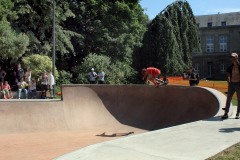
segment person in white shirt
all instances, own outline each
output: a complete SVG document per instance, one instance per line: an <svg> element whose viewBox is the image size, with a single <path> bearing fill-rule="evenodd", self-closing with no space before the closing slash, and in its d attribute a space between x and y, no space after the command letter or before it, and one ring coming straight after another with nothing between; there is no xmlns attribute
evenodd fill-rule
<svg viewBox="0 0 240 160"><path fill-rule="evenodd" d="M48 88L50 92L50 97L54 97L54 93L55 95L54 91L55 79L51 71L48 71Z"/></svg>
<svg viewBox="0 0 240 160"><path fill-rule="evenodd" d="M88 73L89 79L90 84L95 84L96 82L97 74L94 70L94 67L93 69L92 67L91 72Z"/></svg>
<svg viewBox="0 0 240 160"><path fill-rule="evenodd" d="M27 69L24 75L25 79L25 82L29 84L29 83L31 80L31 72L30 67L27 67Z"/></svg>

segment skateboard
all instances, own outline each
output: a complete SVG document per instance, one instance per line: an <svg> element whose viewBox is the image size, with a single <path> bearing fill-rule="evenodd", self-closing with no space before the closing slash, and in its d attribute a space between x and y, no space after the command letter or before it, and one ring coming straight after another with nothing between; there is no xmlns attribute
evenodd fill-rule
<svg viewBox="0 0 240 160"><path fill-rule="evenodd" d="M168 81L164 81L158 78L154 78L157 80L158 86L159 87L160 86L164 86L168 84Z"/></svg>

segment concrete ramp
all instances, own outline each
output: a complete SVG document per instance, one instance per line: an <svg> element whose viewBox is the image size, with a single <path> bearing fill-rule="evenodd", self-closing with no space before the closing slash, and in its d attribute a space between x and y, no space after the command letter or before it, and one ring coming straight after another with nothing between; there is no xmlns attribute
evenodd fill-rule
<svg viewBox="0 0 240 160"><path fill-rule="evenodd" d="M110 119L116 121L122 124L146 130L154 130L176 125L208 118L213 116L219 111L219 102L215 95L209 91L209 90L197 87L190 87L168 86L157 88L152 87L154 86L130 85L108 85L106 86L97 85L93 86L70 86L62 88L64 93L74 93L72 94L68 94L67 100L71 98L70 96L74 95L75 102L69 102L67 111L71 105L75 109L70 109L76 114L76 120L81 120L76 124L81 124L81 122L90 118L96 117L98 119L92 119L88 122L94 122L89 125L92 126L99 126L95 124L102 122L106 124L110 123ZM81 119L80 113L85 116ZM83 113L82 110L89 111ZM74 113L70 113L70 118ZM76 108L79 104L81 107ZM110 115L106 115L106 113L110 113Z"/></svg>
<svg viewBox="0 0 240 160"><path fill-rule="evenodd" d="M197 87L167 86L156 88L152 86L138 85L62 85L62 100L2 100L0 103L0 139L6 138L5 141L0 142L0 159L33 159L32 155L34 155L34 159L50 159L79 148L92 144L117 138L118 133L124 133L133 132L136 134L200 120L209 118L215 116L218 112L221 104L225 97L221 93L216 91L212 92L211 89ZM100 136L105 132L108 136Z"/></svg>

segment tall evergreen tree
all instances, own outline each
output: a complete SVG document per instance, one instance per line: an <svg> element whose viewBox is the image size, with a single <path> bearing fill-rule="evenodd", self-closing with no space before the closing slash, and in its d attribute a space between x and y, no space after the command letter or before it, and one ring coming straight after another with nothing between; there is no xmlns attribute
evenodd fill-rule
<svg viewBox="0 0 240 160"><path fill-rule="evenodd" d="M192 11L190 6L187 1L179 0L166 7L166 8L155 17L149 25L143 41L143 46L139 53L140 59L139 58L140 63L143 67L152 66L159 67L165 73L169 75L178 75L182 73L184 69L192 65L191 57L194 49L200 50L200 45L198 39L198 32L196 22Z"/></svg>

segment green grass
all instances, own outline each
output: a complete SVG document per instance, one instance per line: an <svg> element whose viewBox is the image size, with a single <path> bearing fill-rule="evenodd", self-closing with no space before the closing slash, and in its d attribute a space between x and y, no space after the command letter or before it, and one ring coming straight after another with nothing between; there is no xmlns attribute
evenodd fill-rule
<svg viewBox="0 0 240 160"><path fill-rule="evenodd" d="M60 86L56 86L55 89L55 98L53 99L61 99L61 95L59 95L56 93L61 92L61 87Z"/></svg>
<svg viewBox="0 0 240 160"><path fill-rule="evenodd" d="M236 144L227 149L222 152L221 152L214 156L207 159L208 160L240 160L240 143Z"/></svg>

